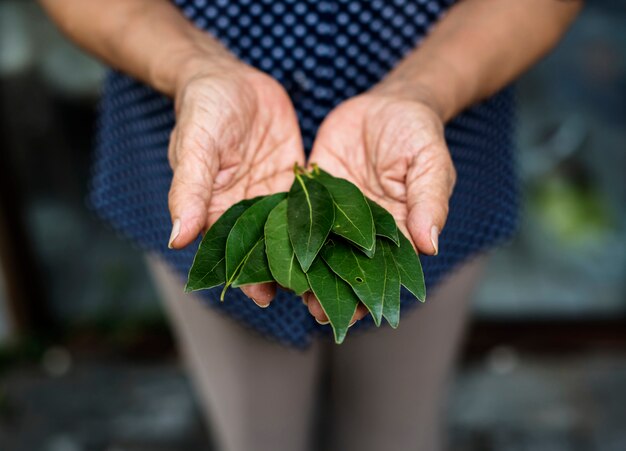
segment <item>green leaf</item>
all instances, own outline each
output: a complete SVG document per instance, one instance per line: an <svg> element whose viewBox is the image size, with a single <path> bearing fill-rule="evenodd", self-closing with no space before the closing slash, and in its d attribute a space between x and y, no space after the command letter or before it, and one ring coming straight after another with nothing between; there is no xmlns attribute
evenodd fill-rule
<svg viewBox="0 0 626 451"><path fill-rule="evenodd" d="M376 242L372 248L373 249L365 249L359 246L354 246L368 257L371 258L373 258L376 252Z"/></svg>
<svg viewBox="0 0 626 451"><path fill-rule="evenodd" d="M273 282L274 280L269 267L266 255L265 240L261 238L254 246L240 270L236 278L232 284L233 287L240 287L246 285Z"/></svg>
<svg viewBox="0 0 626 451"><path fill-rule="evenodd" d="M295 255L289 236L287 228L287 200L283 200L272 210L268 217L265 227L265 234L266 252L270 270L275 280L283 287L293 290L296 294L300 295L309 290L308 281Z"/></svg>
<svg viewBox="0 0 626 451"><path fill-rule="evenodd" d="M367 200L371 210L374 221L376 233L379 236L385 237L393 241L399 247L398 229L394 218L387 210L369 198Z"/></svg>
<svg viewBox="0 0 626 451"><path fill-rule="evenodd" d="M263 238L266 219L273 208L286 197L286 193L278 193L263 198L250 207L239 217L230 231L226 243L225 262L226 260L226 280L224 288L221 298L223 299L226 290L233 282L236 278L241 268L259 240Z"/></svg>
<svg viewBox="0 0 626 451"><path fill-rule="evenodd" d="M419 258L409 240L405 237L403 233L399 231L400 247L390 247L392 251L392 255L399 271L402 285L405 287L423 303L426 295L424 276Z"/></svg>
<svg viewBox="0 0 626 451"><path fill-rule="evenodd" d="M379 250L383 255L385 262L385 281L383 311L383 315L393 329L398 328L400 316L400 296L401 288L400 275L396 264L392 256L392 249L389 243L379 239L378 246Z"/></svg>
<svg viewBox="0 0 626 451"><path fill-rule="evenodd" d="M350 285L360 300L369 310L376 325L379 326L381 321L385 296L386 274L386 264L383 252L376 252L372 259L365 256L347 243L336 240L329 240L324 247L321 255L333 272Z"/></svg>
<svg viewBox="0 0 626 451"><path fill-rule="evenodd" d="M352 242L366 251L372 250L375 244L375 232L374 223L370 207L365 197L359 188L347 180L335 177L322 170L318 169L315 172L315 178L327 188L333 199L333 203L335 210L335 218L332 229L333 233L341 236Z"/></svg>
<svg viewBox="0 0 626 451"><path fill-rule="evenodd" d="M307 274L309 284L313 292L319 301L321 306L329 320L334 332L335 341L338 345L344 340L351 321L358 306L359 300L348 284L331 271L331 270L320 257L313 262Z"/></svg>
<svg viewBox="0 0 626 451"><path fill-rule="evenodd" d="M225 251L227 238L233 226L240 216L252 205L262 198L258 197L253 199L245 199L233 205L225 212L220 217L207 232L204 236L195 255L194 260L189 272L187 283L185 287L185 292L211 288L226 283Z"/></svg>
<svg viewBox="0 0 626 451"><path fill-rule="evenodd" d="M323 185L313 179L305 178L298 173L288 195L287 219L289 236L297 258L303 270L307 272L325 241L332 227L334 220L334 210L331 195Z"/></svg>

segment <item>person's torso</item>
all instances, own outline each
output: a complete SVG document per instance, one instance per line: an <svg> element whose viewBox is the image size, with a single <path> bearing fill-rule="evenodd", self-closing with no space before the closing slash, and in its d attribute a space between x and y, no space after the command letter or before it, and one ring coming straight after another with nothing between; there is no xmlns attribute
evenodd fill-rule
<svg viewBox="0 0 626 451"><path fill-rule="evenodd" d="M317 126L331 108L343 100L367 89L380 80L400 59L417 46L431 27L455 0L375 0L371 1L349 0L338 1L298 0L266 0L262 1L242 0L174 0L185 16L201 29L207 30L240 58L266 72L281 82L289 94L300 117L306 149L310 148Z"/></svg>
<svg viewBox="0 0 626 451"><path fill-rule="evenodd" d="M453 2L448 0L333 1L175 0L184 15L198 27L215 36L242 60L274 76L290 94L299 118L305 148L309 150L320 122L341 101L365 91L380 80L406 54L419 47L420 42ZM191 245L180 252L166 248L171 226L167 203L167 195L172 175L167 159L168 140L175 119L171 100L124 74L112 71L104 84L90 196L90 202L95 211L118 231L146 250L158 253L185 277L197 246ZM429 290L454 267L471 256L509 237L515 229L517 214L517 194L513 152L513 96L509 88L466 111L446 125L446 138L458 175L447 224L440 238L440 253L436 258L421 257ZM268 309L259 309L237 290L232 289L226 302L219 302L219 291L203 291L207 303L266 336L290 345L305 346L315 333L329 328L317 324L304 305L293 295L282 291ZM416 303L403 295L402 311ZM371 323L365 318L356 327L366 327Z"/></svg>

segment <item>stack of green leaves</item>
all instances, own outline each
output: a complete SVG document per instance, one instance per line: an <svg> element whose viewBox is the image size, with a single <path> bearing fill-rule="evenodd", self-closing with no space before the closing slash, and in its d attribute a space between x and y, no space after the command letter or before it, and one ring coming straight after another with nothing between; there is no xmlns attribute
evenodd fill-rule
<svg viewBox="0 0 626 451"><path fill-rule="evenodd" d="M400 291L402 285L421 301L425 301L425 285L420 261L412 245L398 228L392 214L367 197L352 182L335 177L316 167L308 171L296 165L294 181L290 191L244 200L230 207L206 233L199 247L190 271L186 288L187 292L224 285L221 295L222 301L228 288L276 281L281 287L302 295L310 290L319 301L332 326L336 343L343 341L359 303L364 303L378 327L384 317L394 329L398 326L400 314Z"/></svg>

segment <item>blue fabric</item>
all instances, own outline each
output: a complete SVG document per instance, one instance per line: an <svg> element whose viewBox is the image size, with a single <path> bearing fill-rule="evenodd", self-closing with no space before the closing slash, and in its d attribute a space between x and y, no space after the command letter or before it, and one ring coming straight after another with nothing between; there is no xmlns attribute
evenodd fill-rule
<svg viewBox="0 0 626 451"><path fill-rule="evenodd" d="M377 82L408 52L419 44L429 28L450 5L452 1L326 1L176 0L176 4L195 25L213 34L243 60L271 74L287 89L297 111L307 153L320 123L328 112L341 101L365 90ZM185 277L198 244L181 251L168 250L167 243L171 226L167 205L167 195L172 175L167 159L168 138L174 123L172 102L146 86L120 73L111 71L104 86L90 200L93 208L117 230L146 250L158 253ZM436 257L422 257L428 290L432 289L451 269L471 256L509 238L517 226L518 197L513 150L513 93L509 88L463 113L446 126L446 136L458 174L458 181L451 201L449 219L440 239L440 254ZM268 309L259 309L237 290L231 290L222 304L218 300L218 290L203 292L207 303L264 335L286 344L305 347L317 332L328 333L329 327L318 325L298 298L282 291ZM402 312L417 304L405 291L402 301ZM371 320L358 322L357 328L369 327Z"/></svg>

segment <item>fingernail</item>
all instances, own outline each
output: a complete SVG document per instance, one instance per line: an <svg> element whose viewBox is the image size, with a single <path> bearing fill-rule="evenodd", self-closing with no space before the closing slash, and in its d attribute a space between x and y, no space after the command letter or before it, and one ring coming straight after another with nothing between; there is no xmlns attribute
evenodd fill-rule
<svg viewBox="0 0 626 451"><path fill-rule="evenodd" d="M258 302L253 298L252 297L250 298L258 307L262 308L266 308L269 307L269 303L265 304L262 304Z"/></svg>
<svg viewBox="0 0 626 451"><path fill-rule="evenodd" d="M302 303L306 306L308 306L308 299L307 301L306 297L303 296L301 299Z"/></svg>
<svg viewBox="0 0 626 451"><path fill-rule="evenodd" d="M179 220L178 218L174 220L171 233L168 244L168 248L172 250L172 243L178 236L180 232L181 225L180 218Z"/></svg>
<svg viewBox="0 0 626 451"><path fill-rule="evenodd" d="M434 250L434 254L432 255L437 255L438 253L438 242L439 230L438 228L435 224L431 229L431 242L433 246Z"/></svg>
<svg viewBox="0 0 626 451"><path fill-rule="evenodd" d="M324 321L321 321L316 318L315 317L316 322L321 325L325 325L329 324L329 321L328 320Z"/></svg>

